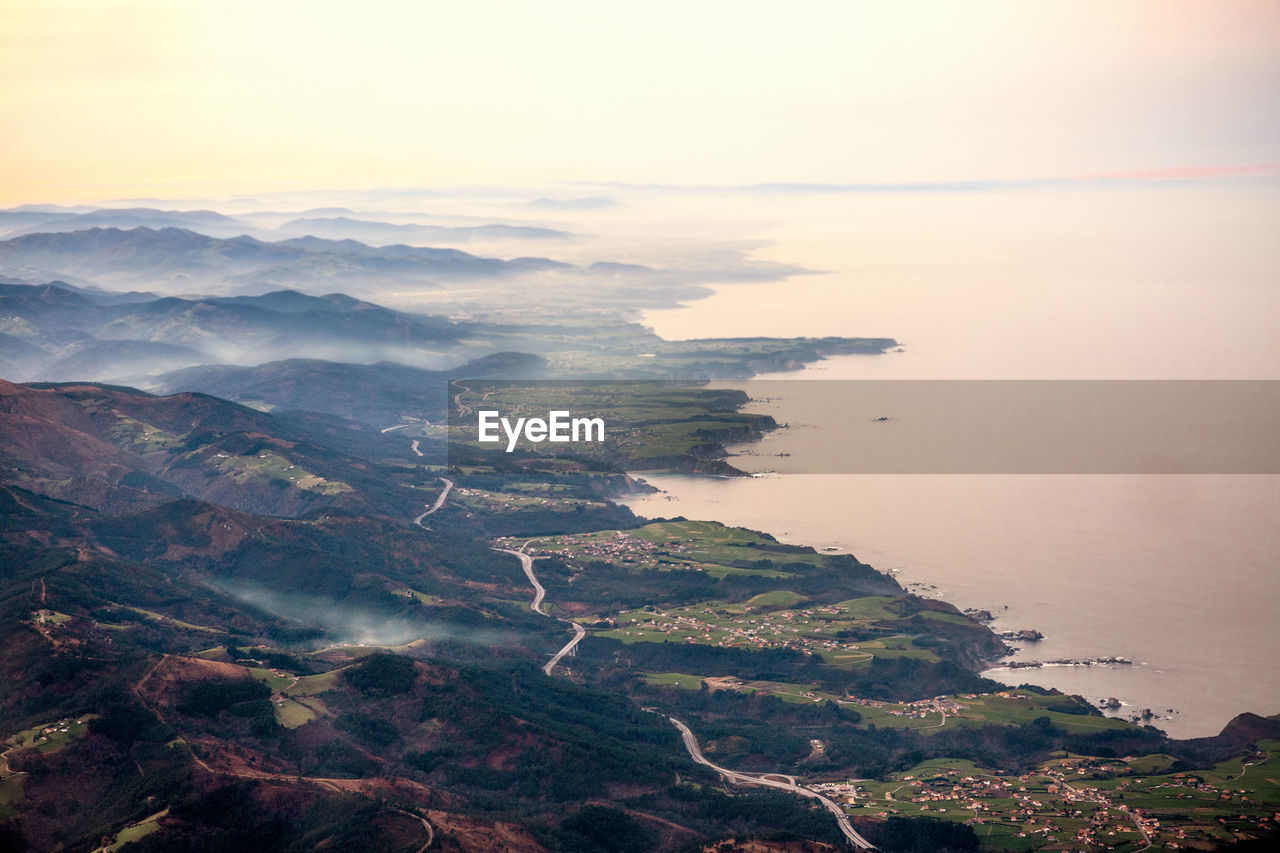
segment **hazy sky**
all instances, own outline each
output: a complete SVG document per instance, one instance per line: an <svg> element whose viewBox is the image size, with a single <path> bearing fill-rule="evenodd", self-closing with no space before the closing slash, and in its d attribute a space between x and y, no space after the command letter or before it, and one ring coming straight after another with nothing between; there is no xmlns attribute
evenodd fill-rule
<svg viewBox="0 0 1280 853"><path fill-rule="evenodd" d="M577 180L681 183L846 182L1027 177L1280 161L1280 2L1265 0L833 2L497 2L219 2L156 0L0 0L0 203L299 189Z"/></svg>

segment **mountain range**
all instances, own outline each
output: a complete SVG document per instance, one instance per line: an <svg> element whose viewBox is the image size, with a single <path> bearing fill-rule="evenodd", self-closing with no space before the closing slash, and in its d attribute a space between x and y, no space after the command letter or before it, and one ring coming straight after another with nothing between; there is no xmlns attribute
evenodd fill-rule
<svg viewBox="0 0 1280 853"><path fill-rule="evenodd" d="M562 230L534 225L482 221L476 224L425 224L414 221L403 223L354 216L352 211L343 208L310 210L289 214L258 213L234 216L207 210L167 210L149 207L78 208L36 207L0 210L0 235L14 237L32 233L73 232L97 227L127 229L139 227L183 229L214 237L229 238L245 235L268 239L284 236L314 236L335 239L354 239L370 243L446 244L493 241L562 239L573 235ZM405 214L376 212L370 215L405 219ZM420 214L407 214L410 219L425 218Z"/></svg>
<svg viewBox="0 0 1280 853"><path fill-rule="evenodd" d="M509 261L475 256L453 249L419 248L402 245L377 248L353 241L301 237L269 243L247 236L219 238L180 228L142 226L128 229L97 227L63 233L32 233L0 240L0 274L23 278L85 280L116 289L143 287L173 294L214 289L234 293L259 293L299 284L312 291L322 287L328 292L371 280L426 286L442 281L564 269L570 266L543 258L519 258Z"/></svg>
<svg viewBox="0 0 1280 853"><path fill-rule="evenodd" d="M440 243L466 243L476 241L565 239L574 235L564 231L543 227L497 224L462 226L400 224L341 217L306 217L294 219L276 227L275 231L285 235L308 236L338 240L353 239L370 245Z"/></svg>
<svg viewBox="0 0 1280 853"><path fill-rule="evenodd" d="M373 361L384 359L441 368L464 360L459 353L469 328L442 318L399 312L340 294L310 296L294 291L279 291L257 296L188 298L158 297L152 294L113 294L56 281L45 285L0 284L0 375L15 378L112 380L217 362L259 363L284 358L325 356L338 361Z"/></svg>

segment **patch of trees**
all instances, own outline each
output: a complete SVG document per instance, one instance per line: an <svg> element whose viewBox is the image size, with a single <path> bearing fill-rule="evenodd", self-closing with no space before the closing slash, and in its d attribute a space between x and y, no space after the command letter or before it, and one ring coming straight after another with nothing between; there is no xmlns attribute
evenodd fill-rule
<svg viewBox="0 0 1280 853"><path fill-rule="evenodd" d="M233 643L228 643L223 648L233 660L254 660L262 662L266 666L280 669L300 674L312 674L318 669L311 663L284 652L268 649L245 649L237 646Z"/></svg>
<svg viewBox="0 0 1280 853"><path fill-rule="evenodd" d="M161 724L155 714L129 695L104 707L100 716L89 722L89 729L91 733L102 736L125 748L140 740L160 740L167 739L169 729Z"/></svg>
<svg viewBox="0 0 1280 853"><path fill-rule="evenodd" d="M273 713L268 698L272 693L264 682L246 678L234 680L214 679L199 682L190 689L184 699L177 706L178 711L191 716L212 717L223 711L228 711L237 716L252 717Z"/></svg>
<svg viewBox="0 0 1280 853"><path fill-rule="evenodd" d="M948 660L934 662L904 657L891 659L876 657L866 669L849 671L827 668L822 677L824 682L864 697L895 701L911 701L939 695L971 692L978 693L1002 689L995 682L977 675Z"/></svg>
<svg viewBox="0 0 1280 853"><path fill-rule="evenodd" d="M784 649L750 650L679 642L642 642L627 644L612 638L594 637L579 646L579 658L608 665L621 663L640 671L673 671L730 675L749 680L772 680L807 683L815 680L821 669L821 660L796 650Z"/></svg>
<svg viewBox="0 0 1280 853"><path fill-rule="evenodd" d="M400 738L396 726L385 720L363 713L354 711L341 713L334 721L334 726L337 730L348 732L358 739L376 746L388 746Z"/></svg>
<svg viewBox="0 0 1280 853"><path fill-rule="evenodd" d="M962 853L979 850L979 840L973 828L967 825L930 817L908 817L894 816L882 822L866 822L859 825L859 830L868 840L887 853Z"/></svg>
<svg viewBox="0 0 1280 853"><path fill-rule="evenodd" d="M664 607L680 606L710 599L742 600L755 593L753 585L724 583L701 571L685 570L662 571L657 569L633 571L623 566L603 561L590 561L583 564L583 572L570 586L565 579L549 575L544 582L551 600L573 600L584 601L610 609L633 609L649 605ZM760 591L772 589L776 582L760 585Z"/></svg>
<svg viewBox="0 0 1280 853"><path fill-rule="evenodd" d="M485 534L491 536L527 536L560 535L610 529L628 528L636 526L638 520L628 508L615 504L579 504L570 511L536 508L524 508L511 512L487 514L480 520Z"/></svg>
<svg viewBox="0 0 1280 853"><path fill-rule="evenodd" d="M433 783L476 791L505 791L507 802L496 807L510 809L512 798L543 802L581 800L598 796L602 785L609 783L664 785L689 767L674 728L659 716L641 711L624 698L556 679L548 679L536 665L521 663L484 667L458 666L446 689L428 688L423 694L420 719L440 721L448 735L429 749L405 755L405 763L430 775ZM459 764L465 756L469 764L496 750L503 752L503 769Z"/></svg>
<svg viewBox="0 0 1280 853"><path fill-rule="evenodd" d="M415 665L411 659L400 655L380 652L367 656L359 663L343 671L343 676L350 685L362 693L369 695L385 695L406 693L413 687L416 677Z"/></svg>
<svg viewBox="0 0 1280 853"><path fill-rule="evenodd" d="M650 832L637 820L619 809L594 804L585 806L561 822L558 833L544 841L550 848L568 853L592 853L597 850L603 853L642 853L651 849L654 840Z"/></svg>
<svg viewBox="0 0 1280 853"><path fill-rule="evenodd" d="M367 850L416 849L405 845L402 819L387 820L396 810L355 794L320 793L305 787L269 787L246 781L238 781L208 790L188 790L174 802L161 830L129 844L131 849L143 853L236 853L247 850L274 853L313 848L320 843L335 850Z"/></svg>
<svg viewBox="0 0 1280 853"><path fill-rule="evenodd" d="M381 766L355 746L343 740L334 739L315 749L303 762L303 768L307 775L331 777L363 778L376 775Z"/></svg>
<svg viewBox="0 0 1280 853"><path fill-rule="evenodd" d="M703 827L718 834L728 832L740 837L769 830L782 831L804 838L836 844L842 843L843 837L833 817L814 802L785 792L745 788L726 793L708 785L698 786L683 784L667 788L660 797L635 798L637 807L662 806L664 812L675 814L679 822Z"/></svg>

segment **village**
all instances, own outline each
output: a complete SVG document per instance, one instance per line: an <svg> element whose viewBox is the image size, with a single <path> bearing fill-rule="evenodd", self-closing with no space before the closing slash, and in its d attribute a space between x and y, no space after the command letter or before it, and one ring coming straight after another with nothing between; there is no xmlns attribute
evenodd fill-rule
<svg viewBox="0 0 1280 853"><path fill-rule="evenodd" d="M674 557L688 559L692 549L687 543L676 541L655 542L621 530L608 532L556 537L537 541L537 552L547 556L554 556L563 559L572 572L581 571L585 562L599 560L624 565L655 567L664 563L671 565L669 558Z"/></svg>
<svg viewBox="0 0 1280 853"><path fill-rule="evenodd" d="M1069 850L1141 849L1151 846L1167 849L1192 849L1234 838L1242 831L1273 830L1280 820L1280 813L1269 810L1251 788L1233 786L1227 778L1211 780L1208 772L1176 773L1151 777L1136 775L1141 767L1150 767L1151 757L1101 758L1064 755L1022 775L982 769L969 762L952 759L935 759L887 779L814 782L807 786L839 801L852 814L865 813L879 817L924 815L963 822L973 827L985 844L1012 849L1049 846Z"/></svg>
<svg viewBox="0 0 1280 853"><path fill-rule="evenodd" d="M820 628L813 623L823 618L849 618L837 605L810 609L755 613L751 604L740 606L724 605L714 608L701 605L664 611L652 610L629 611L604 620L618 628L603 632L603 636L614 636L623 640L675 640L733 648L776 648L796 650L809 654L817 653L860 652L858 644L815 633ZM863 651L858 657L869 661L873 653Z"/></svg>

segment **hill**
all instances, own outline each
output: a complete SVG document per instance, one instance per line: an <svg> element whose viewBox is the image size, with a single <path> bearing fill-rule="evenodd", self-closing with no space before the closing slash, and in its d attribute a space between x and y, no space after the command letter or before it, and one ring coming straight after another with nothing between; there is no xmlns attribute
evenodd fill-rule
<svg viewBox="0 0 1280 853"><path fill-rule="evenodd" d="M455 378L500 376L516 378L538 374L544 367L543 358L520 353L496 353L447 371L428 371L387 362L365 365L306 359L295 359L244 367L220 365L188 368L156 377L151 386L160 392L197 391L273 410L302 410L324 413L382 427L400 424L406 419L442 424L447 420L448 382Z"/></svg>
<svg viewBox="0 0 1280 853"><path fill-rule="evenodd" d="M82 384L23 387L0 380L0 475L5 482L111 513L143 508L187 494L247 511L289 516L300 515L317 506L368 507L371 495L376 503L396 507L409 505L404 497L363 462L350 460L296 433L283 432L269 416L233 403L204 395L187 393L160 398L130 389Z"/></svg>

